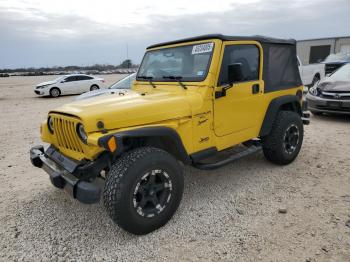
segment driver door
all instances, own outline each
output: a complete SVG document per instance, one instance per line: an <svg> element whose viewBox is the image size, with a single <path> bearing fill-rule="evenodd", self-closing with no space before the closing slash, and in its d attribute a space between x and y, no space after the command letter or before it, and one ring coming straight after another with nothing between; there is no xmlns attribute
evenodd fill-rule
<svg viewBox="0 0 350 262"><path fill-rule="evenodd" d="M76 76L75 87L75 91L78 95L79 94L90 91L90 87L92 84L92 78L88 76L80 75L81 76Z"/></svg>
<svg viewBox="0 0 350 262"><path fill-rule="evenodd" d="M232 140L246 139L250 139L258 135L256 133L260 126L262 121L259 121L264 113L262 112L263 104L261 100L264 89L264 83L262 79L262 49L259 43L252 41L237 41L224 43L223 52L221 56L221 66L220 73L218 78L216 90L221 90L223 86L227 86L228 82L229 66L237 63L241 64L242 80L232 83L232 87L227 90L225 96L215 98L214 103L214 130L217 137L227 137L232 136Z"/></svg>
<svg viewBox="0 0 350 262"><path fill-rule="evenodd" d="M76 77L77 76L68 76L62 81L60 87L62 94L74 94L74 85Z"/></svg>

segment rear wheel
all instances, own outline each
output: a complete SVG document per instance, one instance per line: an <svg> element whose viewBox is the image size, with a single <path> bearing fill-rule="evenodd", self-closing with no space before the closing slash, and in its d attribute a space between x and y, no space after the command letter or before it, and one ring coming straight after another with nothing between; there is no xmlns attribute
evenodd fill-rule
<svg viewBox="0 0 350 262"><path fill-rule="evenodd" d="M104 204L111 218L121 227L128 232L139 235L151 232L166 224L171 218L177 209L182 197L183 189L183 171L177 160L168 153L160 149L149 147L142 147L126 153L114 164L107 176L104 192Z"/></svg>
<svg viewBox="0 0 350 262"><path fill-rule="evenodd" d="M58 97L61 93L59 89L55 87L53 88L51 88L50 91L50 96L53 97Z"/></svg>
<svg viewBox="0 0 350 262"><path fill-rule="evenodd" d="M90 91L98 90L99 88L100 87L96 85L92 85L90 88Z"/></svg>
<svg viewBox="0 0 350 262"><path fill-rule="evenodd" d="M303 124L301 118L297 113L289 111L280 111L277 116L275 120L270 134L262 139L263 149L264 154L267 159L275 164L284 165L291 163L297 156L301 148L303 140Z"/></svg>

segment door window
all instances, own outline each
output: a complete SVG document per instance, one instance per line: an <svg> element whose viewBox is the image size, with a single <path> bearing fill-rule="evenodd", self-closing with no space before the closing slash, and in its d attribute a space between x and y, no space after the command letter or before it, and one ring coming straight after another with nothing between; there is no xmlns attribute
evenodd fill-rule
<svg viewBox="0 0 350 262"><path fill-rule="evenodd" d="M70 76L66 78L65 81L65 82L69 82L76 81L76 79L77 81L76 76Z"/></svg>
<svg viewBox="0 0 350 262"><path fill-rule="evenodd" d="M220 86L228 83L228 67L230 64L239 63L242 65L243 81L253 81L259 79L259 60L260 58L258 46L250 44L252 45L231 45L225 47L218 85Z"/></svg>
<svg viewBox="0 0 350 262"><path fill-rule="evenodd" d="M89 80L93 79L93 78L89 76L82 75L80 76L76 76L78 81L83 80Z"/></svg>
<svg viewBox="0 0 350 262"><path fill-rule="evenodd" d="M318 63L322 61L330 54L331 46L332 45L323 45L319 46L311 46L310 49L309 64L316 63Z"/></svg>

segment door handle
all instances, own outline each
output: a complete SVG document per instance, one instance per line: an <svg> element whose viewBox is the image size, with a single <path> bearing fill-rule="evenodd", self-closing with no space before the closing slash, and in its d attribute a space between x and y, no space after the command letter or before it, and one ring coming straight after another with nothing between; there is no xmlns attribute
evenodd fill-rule
<svg viewBox="0 0 350 262"><path fill-rule="evenodd" d="M252 87L252 94L256 94L259 93L260 89L259 84L254 84Z"/></svg>

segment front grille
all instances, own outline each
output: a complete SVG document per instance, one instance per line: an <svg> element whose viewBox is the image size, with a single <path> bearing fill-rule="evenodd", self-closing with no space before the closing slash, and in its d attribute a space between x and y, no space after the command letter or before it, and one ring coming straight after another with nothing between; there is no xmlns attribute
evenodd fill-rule
<svg viewBox="0 0 350 262"><path fill-rule="evenodd" d="M321 97L326 99L343 100L350 100L350 92L337 92L331 91L333 92L321 92Z"/></svg>
<svg viewBox="0 0 350 262"><path fill-rule="evenodd" d="M78 152L83 153L84 153L80 140L77 134L76 129L77 122L73 120L68 119L65 117L61 117L56 115L52 115L54 129L54 133L59 147Z"/></svg>
<svg viewBox="0 0 350 262"><path fill-rule="evenodd" d="M317 105L316 108L322 110L322 109L325 110L335 111L342 112L350 112L350 107L340 107L336 108L336 107L325 106Z"/></svg>
<svg viewBox="0 0 350 262"><path fill-rule="evenodd" d="M39 95L40 93L40 91L36 90L34 92Z"/></svg>

